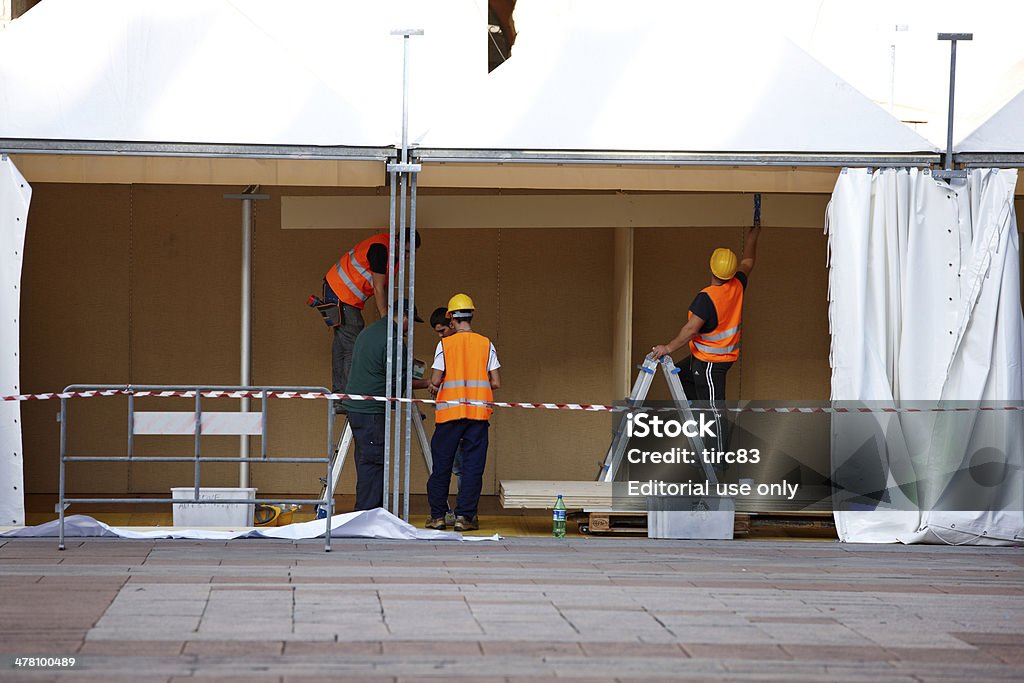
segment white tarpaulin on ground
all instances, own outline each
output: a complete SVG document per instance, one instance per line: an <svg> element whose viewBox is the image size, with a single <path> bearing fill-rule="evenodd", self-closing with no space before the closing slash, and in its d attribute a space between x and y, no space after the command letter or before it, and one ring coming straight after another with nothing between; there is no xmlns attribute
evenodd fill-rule
<svg viewBox="0 0 1024 683"><path fill-rule="evenodd" d="M414 130L434 114L435 107L464 89L475 89L487 76L487 4L482 0L388 0L384 2L344 2L312 0L283 4L274 0L106 0L96 3L73 0L46 0L0 32L0 138L237 144L391 146L399 143L402 112L402 37L389 35L393 29L424 29L424 35L410 38L410 124Z"/></svg>
<svg viewBox="0 0 1024 683"><path fill-rule="evenodd" d="M963 408L957 412L838 414L833 417L833 478L849 491L837 503L836 522L841 540L855 542L1011 543L1024 537L1024 412L978 411L978 407L1020 406L1024 395L1019 245L1013 201L1016 170L978 169L949 185L918 169L875 171L852 169L840 175L828 211L832 393L832 400L871 403L874 407Z"/></svg>
<svg viewBox="0 0 1024 683"><path fill-rule="evenodd" d="M0 155L0 355L7 360L0 365L0 391L4 395L16 395L20 393L20 299L23 251L28 214L31 197L31 187L8 157ZM20 403L16 401L0 402L0 525L21 525L25 520L23 474L23 460Z"/></svg>
<svg viewBox="0 0 1024 683"><path fill-rule="evenodd" d="M142 531L113 527L85 515L72 515L65 518L65 537L117 537L136 540L155 539L227 540L249 538L265 538L295 540L315 539L324 537L325 520L315 520L278 527L240 528L236 530L171 528ZM336 515L331 518L331 538L365 538L399 540L465 541L501 540L499 536L465 536L459 533L419 529L381 508L372 510ZM58 521L54 520L40 525L1 532L0 537L19 538L58 537Z"/></svg>
<svg viewBox="0 0 1024 683"><path fill-rule="evenodd" d="M447 118L437 122L418 144L431 149L593 150L706 152L873 153L933 152L935 147L786 39L755 24L739 23L732 8L671 1L646 0L629 4L627 12L621 2L550 3L563 12L553 12L546 24L534 20L518 35L513 58L494 71L481 91L465 93Z"/></svg>

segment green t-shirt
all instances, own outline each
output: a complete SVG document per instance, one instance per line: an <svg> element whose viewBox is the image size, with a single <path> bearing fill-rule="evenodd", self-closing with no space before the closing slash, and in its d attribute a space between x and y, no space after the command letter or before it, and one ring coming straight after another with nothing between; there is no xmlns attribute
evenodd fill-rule
<svg viewBox="0 0 1024 683"><path fill-rule="evenodd" d="M378 396L385 396L386 373L387 318L382 318L364 329L357 337L354 348L352 365L345 393ZM391 395L400 395L404 371L405 347L400 329L395 324L395 345L392 369L397 381L392 382L399 390ZM345 400L341 403L347 412L365 414L383 414L387 404L379 401L361 400Z"/></svg>

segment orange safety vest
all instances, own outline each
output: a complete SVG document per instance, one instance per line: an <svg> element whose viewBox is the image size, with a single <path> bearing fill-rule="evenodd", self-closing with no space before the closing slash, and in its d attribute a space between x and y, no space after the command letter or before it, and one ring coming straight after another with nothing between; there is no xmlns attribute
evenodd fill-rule
<svg viewBox="0 0 1024 683"><path fill-rule="evenodd" d="M375 244L381 244L388 248L390 239L389 234L383 233L371 237L359 243L343 255L335 265L326 274L325 279L340 301L359 309L363 308L366 300L374 293L368 255L369 248Z"/></svg>
<svg viewBox="0 0 1024 683"><path fill-rule="evenodd" d="M459 332L441 340L445 364L445 376L436 398L435 422L440 423L465 418L476 420L488 420L492 412L490 407L457 403L461 400L474 400L493 401L493 395L487 368L491 344L487 337L473 332Z"/></svg>
<svg viewBox="0 0 1024 683"><path fill-rule="evenodd" d="M718 325L707 334L699 333L689 343L691 355L706 362L732 362L738 360L742 309L744 290L743 286L735 276L721 285L712 285L700 290L710 297L717 313ZM689 311L688 319L694 315Z"/></svg>

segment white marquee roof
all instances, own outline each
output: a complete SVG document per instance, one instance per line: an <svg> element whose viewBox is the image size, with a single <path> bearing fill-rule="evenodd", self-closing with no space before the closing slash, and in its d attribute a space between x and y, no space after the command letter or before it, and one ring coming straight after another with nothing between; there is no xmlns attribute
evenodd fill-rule
<svg viewBox="0 0 1024 683"><path fill-rule="evenodd" d="M0 33L0 141L0 149L26 149L10 141L31 141L46 149L89 151L97 142L134 151L196 152L196 145L280 146L382 149L400 143L402 38L389 35L394 28L423 28L426 35L410 38L410 132L421 147L437 150L562 150L604 153L712 153L744 155L881 155L934 154L936 148L783 37L742 32L727 13L695 9L691 3L638 1L623 13L621 3L587 2L584 9L521 32L511 60L486 76L486 0L392 0L372 3L307 0L284 7L275 0L106 0L94 4L73 0L45 0Z"/></svg>
<svg viewBox="0 0 1024 683"><path fill-rule="evenodd" d="M1018 94L988 120L967 136L955 146L955 150L960 153L1024 154L1024 91Z"/></svg>
<svg viewBox="0 0 1024 683"><path fill-rule="evenodd" d="M426 35L411 38L411 130L433 115L430 107L487 78L486 36L487 6L485 0L389 0L385 2L341 2L322 0L282 3L276 0L101 0L45 0L0 32L0 138L27 140L76 140L142 143L203 143L249 145L313 145L384 147L400 142L403 38L389 34L393 29L422 28Z"/></svg>
<svg viewBox="0 0 1024 683"><path fill-rule="evenodd" d="M867 153L884 154L933 153L937 148L783 37L740 32L726 14L698 13L690 3L632 3L628 13L615 4L587 3L578 11L548 23L547 30L520 34L512 59L493 72L485 87L462 102L418 142L422 147L432 149L553 150L597 150L717 153Z"/></svg>

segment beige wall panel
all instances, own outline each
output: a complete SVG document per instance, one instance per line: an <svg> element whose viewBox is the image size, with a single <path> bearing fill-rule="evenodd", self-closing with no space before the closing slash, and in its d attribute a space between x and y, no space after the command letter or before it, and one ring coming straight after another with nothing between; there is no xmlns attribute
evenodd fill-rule
<svg viewBox="0 0 1024 683"><path fill-rule="evenodd" d="M278 188L262 188L272 199L257 203L255 214L253 274L253 383L263 385L290 385L331 387L330 351L332 334L315 311L304 304L311 293L321 294L323 276L340 255L354 244L372 235L375 231L334 231L314 230L284 231L280 229L280 192ZM326 447L326 406L321 402L288 399L271 401L268 407L271 412L268 452L295 457L321 457ZM251 472L253 485L265 491L319 493L318 477L323 476L323 468L318 465L254 467ZM351 452L339 482L339 492L354 493L355 470ZM342 429L345 421L338 419L335 427Z"/></svg>
<svg viewBox="0 0 1024 683"><path fill-rule="evenodd" d="M239 201L223 199L223 187L134 186L133 226L132 331L132 382L139 384L237 384L240 376L239 352L240 316L238 301L240 286L241 238ZM140 492L164 492L172 486L190 486L195 478L190 463L176 463L163 466L135 466L132 485ZM140 455L190 455L194 448L190 437L147 437L139 438ZM202 484L212 486L238 485L237 465L211 464L203 467ZM203 455L238 455L238 440L230 437L206 437L202 443ZM204 400L203 410L238 410L237 400ZM191 401L183 401L180 409L192 410ZM163 401L157 406L162 410L170 410Z"/></svg>
<svg viewBox="0 0 1024 683"><path fill-rule="evenodd" d="M501 361L505 362L502 352L506 329L502 296L502 257L505 247L505 232L472 230L432 230L425 228L422 235L423 244L417 256L416 302L426 323L416 326L415 356L431 365L438 338L429 327L429 315L435 307L446 306L451 296L459 292L467 293L474 301L477 313L473 323L474 330L490 338L498 350ZM496 418L492 422L489 437L488 463L484 475L484 494L497 493L493 485L497 464L514 453L514 440L507 437L505 425ZM414 451L412 493L425 493L426 471L419 451ZM427 407L422 411L429 417L426 426L428 438L433 432L433 408Z"/></svg>
<svg viewBox="0 0 1024 683"><path fill-rule="evenodd" d="M612 396L628 396L633 381L634 355L632 344L633 320L633 305L634 229L621 227L614 230L614 242L613 249L614 269L612 303L612 320L613 332L612 355L609 369L612 376Z"/></svg>
<svg viewBox="0 0 1024 683"><path fill-rule="evenodd" d="M724 246L737 250L741 248L744 228L665 228L638 230L635 234L635 244L633 318L634 322L632 347L638 364L654 345L667 343L676 335L686 319L686 311L696 293L709 284L708 260L714 248ZM728 375L727 396L737 397L741 358ZM663 379L659 377L652 385L649 397L659 400L669 400L670 396ZM680 350L675 355L676 361L687 356L687 350Z"/></svg>
<svg viewBox="0 0 1024 683"><path fill-rule="evenodd" d="M542 194L492 193L484 194L421 194L418 200L419 225L437 228L552 228L648 227L726 227L751 223L753 211L753 194L607 193ZM387 224L389 207L387 195L312 196L294 195L286 189L288 194L281 199L281 226L287 229L358 229ZM821 229L829 195L797 195L771 194L763 196L762 216L764 226L804 227Z"/></svg>
<svg viewBox="0 0 1024 683"><path fill-rule="evenodd" d="M831 193L840 169L812 167L656 166L569 164L559 165L464 163L425 163L420 179L421 187L531 188L544 190L563 189L723 192L764 192Z"/></svg>
<svg viewBox="0 0 1024 683"><path fill-rule="evenodd" d="M71 383L99 383L125 381L128 376L128 329L129 187L36 184L29 214L22 279L21 362L22 391L30 393L56 391ZM56 401L23 403L25 466L25 483L28 493L56 493L58 477L59 427L54 418L60 404ZM79 455L122 454L125 450L125 405L111 398L69 400L69 419L75 430L69 439L69 447ZM69 492L118 492L127 489L127 467L101 464L85 468L77 466L69 471ZM111 425L122 427L116 435Z"/></svg>
<svg viewBox="0 0 1024 683"><path fill-rule="evenodd" d="M827 271L825 265L826 237L817 231L776 227L764 230L759 242L758 259L744 307L743 351L740 360L728 374L727 394L730 398L767 400L823 400L828 398L830 377L828 362L829 336L827 320ZM671 339L685 321L687 308L698 291L709 283L707 260L715 247L726 246L741 254L746 228L717 228L655 229L636 232L636 248L633 346L637 354ZM668 398L661 381L655 383L660 398ZM686 351L679 351L676 359L687 356ZM817 204L816 198L809 197L807 202Z"/></svg>
<svg viewBox="0 0 1024 683"><path fill-rule="evenodd" d="M759 241L757 266L752 274L749 296L745 298L742 341L744 361L739 369L741 398L746 399L790 401L795 400L828 401L830 390L828 303L828 272L825 264L827 237L818 231L779 228L763 231Z"/></svg>
<svg viewBox="0 0 1024 683"><path fill-rule="evenodd" d="M613 308L614 232L611 228L582 230L501 231L501 261L499 270L501 318L499 355L503 363L501 400L524 401L603 403L611 400L613 324L611 313ZM536 479L567 480L592 479L608 445L611 423L607 414L561 411L502 409L494 418L500 455L495 474L498 479Z"/></svg>
<svg viewBox="0 0 1024 683"><path fill-rule="evenodd" d="M270 185L375 187L384 184L386 175L384 162L375 161L343 161L304 159L249 159L182 157L159 157L103 155L92 156L80 155L19 154L11 155L19 169L31 183L148 184L205 185L217 184L246 186L252 183Z"/></svg>

